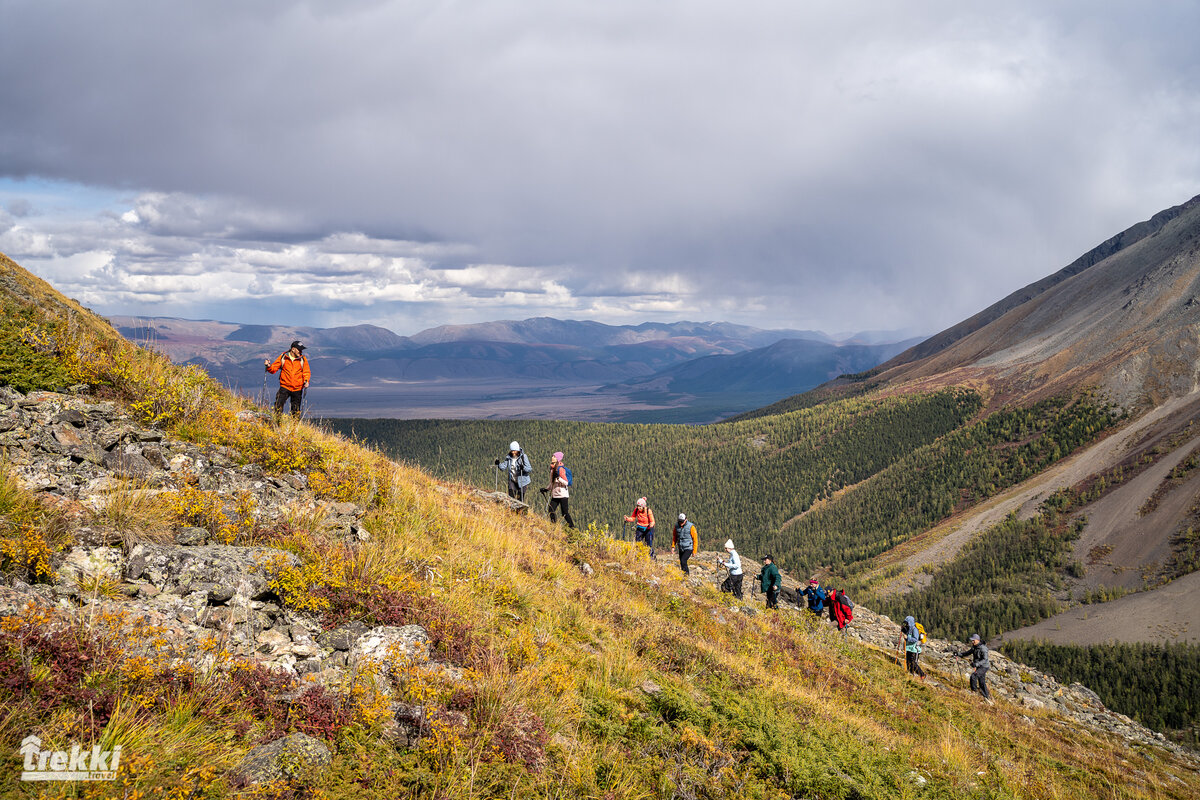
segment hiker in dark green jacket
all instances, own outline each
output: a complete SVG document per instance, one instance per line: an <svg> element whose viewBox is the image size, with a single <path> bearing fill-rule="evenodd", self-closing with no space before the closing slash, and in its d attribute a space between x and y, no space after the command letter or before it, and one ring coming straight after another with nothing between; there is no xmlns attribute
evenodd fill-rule
<svg viewBox="0 0 1200 800"><path fill-rule="evenodd" d="M778 609L778 599L781 587L781 577L779 569L774 563L772 555L763 556L764 567L757 577L760 582L761 589L766 596L766 609Z"/></svg>

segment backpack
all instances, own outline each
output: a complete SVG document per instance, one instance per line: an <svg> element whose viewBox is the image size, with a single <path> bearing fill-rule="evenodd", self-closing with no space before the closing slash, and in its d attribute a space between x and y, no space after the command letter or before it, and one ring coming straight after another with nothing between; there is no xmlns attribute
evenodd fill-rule
<svg viewBox="0 0 1200 800"><path fill-rule="evenodd" d="M919 644L924 644L926 641L926 633L922 623L916 621L916 628L918 636L918 640Z"/></svg>
<svg viewBox="0 0 1200 800"><path fill-rule="evenodd" d="M566 479L566 483L567 487L573 486L573 476L571 471L569 467L564 464L560 464L561 469L562 469Z"/></svg>

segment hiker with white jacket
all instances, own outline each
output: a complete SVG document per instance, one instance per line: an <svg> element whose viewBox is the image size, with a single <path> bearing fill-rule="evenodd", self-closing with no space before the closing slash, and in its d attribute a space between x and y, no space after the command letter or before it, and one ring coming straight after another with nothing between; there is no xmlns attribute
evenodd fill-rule
<svg viewBox="0 0 1200 800"><path fill-rule="evenodd" d="M729 538L723 547L729 554L729 561L721 561L718 556L718 562L730 572L720 586L720 591L727 593L732 593L737 600L743 599L743 591L742 586L744 577L740 558L734 547L733 541Z"/></svg>
<svg viewBox="0 0 1200 800"><path fill-rule="evenodd" d="M531 482L532 466L530 459L522 450L519 443L515 440L510 443L510 449L503 461L496 459L494 463L497 470L507 473L507 491L509 496L518 500L524 501L527 489Z"/></svg>

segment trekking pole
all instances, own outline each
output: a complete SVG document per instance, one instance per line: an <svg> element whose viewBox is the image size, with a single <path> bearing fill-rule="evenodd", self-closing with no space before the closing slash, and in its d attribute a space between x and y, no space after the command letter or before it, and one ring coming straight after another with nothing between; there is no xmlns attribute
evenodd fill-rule
<svg viewBox="0 0 1200 800"><path fill-rule="evenodd" d="M498 491L498 476L499 472L498 465L494 463L493 467L494 477L494 493Z"/></svg>

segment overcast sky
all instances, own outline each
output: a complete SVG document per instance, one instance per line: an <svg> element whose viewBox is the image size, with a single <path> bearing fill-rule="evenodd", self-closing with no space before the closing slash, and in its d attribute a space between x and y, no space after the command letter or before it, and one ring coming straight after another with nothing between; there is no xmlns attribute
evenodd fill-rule
<svg viewBox="0 0 1200 800"><path fill-rule="evenodd" d="M386 2L381 0L195 2L0 0L0 250L99 312L331 326L372 322L404 334L437 324L547 315L619 323L653 320L726 320L768 327L935 332L1063 266L1110 235L1200 193L1200 5L1193 2L935 2L657 1Z"/></svg>

